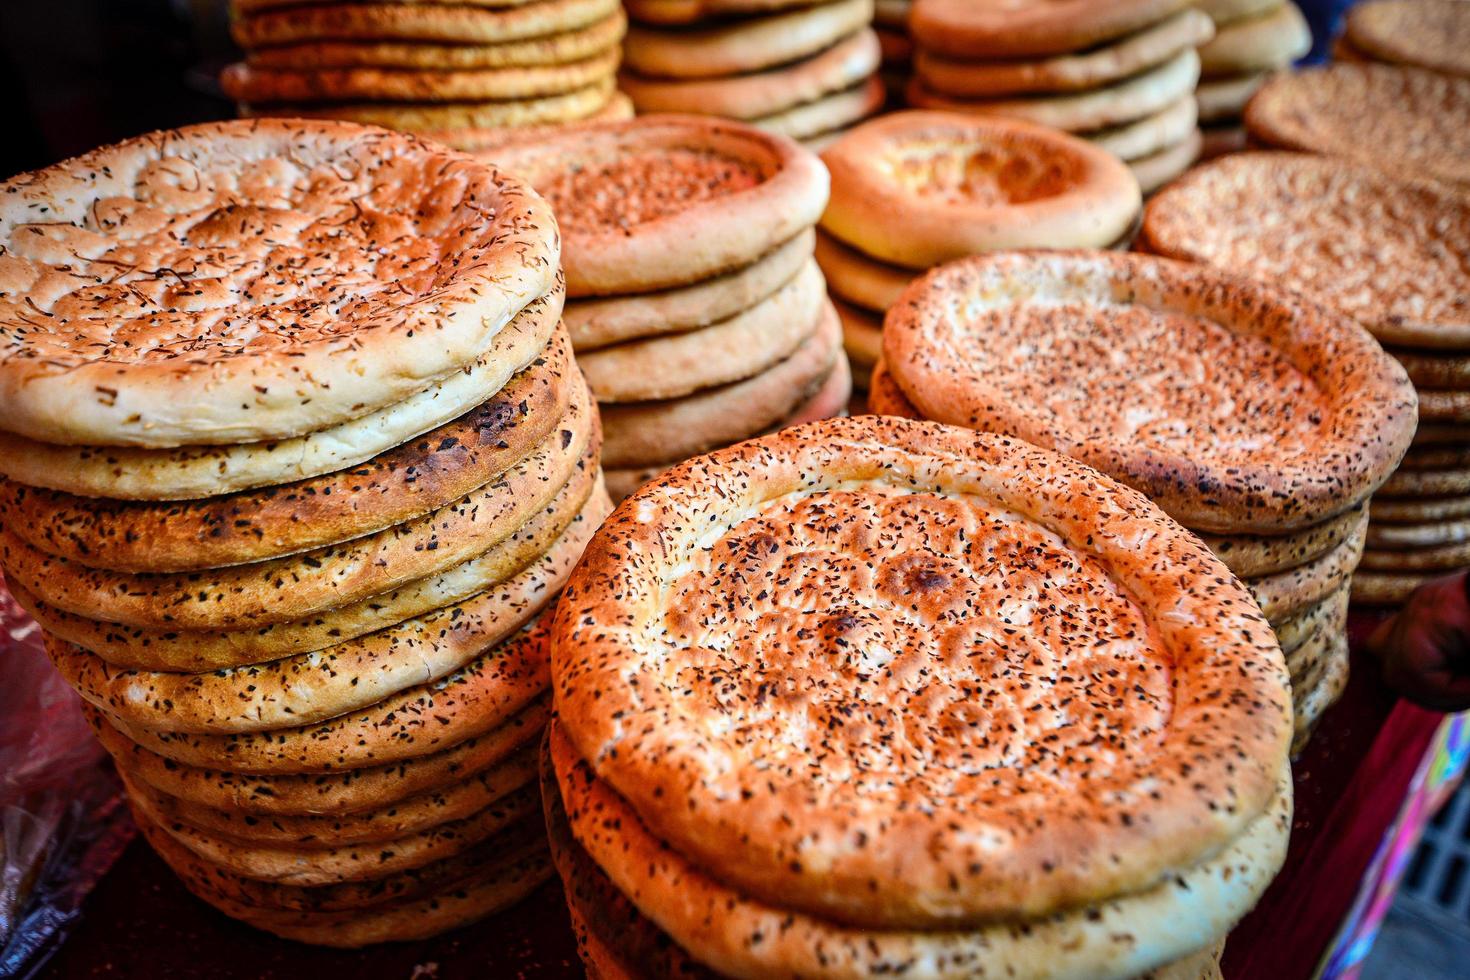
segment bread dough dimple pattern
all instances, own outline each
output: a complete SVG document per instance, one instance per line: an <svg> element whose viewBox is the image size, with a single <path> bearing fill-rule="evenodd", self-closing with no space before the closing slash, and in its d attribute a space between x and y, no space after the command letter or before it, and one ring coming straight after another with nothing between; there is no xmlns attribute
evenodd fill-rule
<svg viewBox="0 0 1470 980"><path fill-rule="evenodd" d="M982 778L998 796L1074 786L1079 755L1107 770L1147 753L1168 721L1172 677L1169 656L1156 645L1139 611L1100 565L1027 520L978 501L872 488L780 501L731 529L671 584L660 647L670 651L656 679L674 698L719 706L705 721L725 744L745 742L749 764L810 773L810 778L846 784L867 799L888 796L894 805L945 805L957 782ZM925 683L936 668L951 678L945 686ZM786 738L804 726L810 737Z"/></svg>

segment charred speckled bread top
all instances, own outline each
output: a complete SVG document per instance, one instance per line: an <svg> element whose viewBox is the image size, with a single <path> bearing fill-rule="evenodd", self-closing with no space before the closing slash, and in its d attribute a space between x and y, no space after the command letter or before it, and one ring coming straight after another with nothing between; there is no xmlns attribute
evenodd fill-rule
<svg viewBox="0 0 1470 980"><path fill-rule="evenodd" d="M1250 136L1264 145L1346 158L1402 176L1411 175L1463 186L1470 183L1470 80L1432 71L1379 64L1341 62L1274 76L1250 99L1243 117Z"/></svg>
<svg viewBox="0 0 1470 980"><path fill-rule="evenodd" d="M1383 342L1421 347L1463 349L1470 347L1470 199L1434 182L1410 183L1370 168L1321 156L1290 153L1243 153L1219 158L1195 169L1154 196L1144 212L1144 247L1161 255L1207 264L1298 290L1353 317Z"/></svg>
<svg viewBox="0 0 1470 980"><path fill-rule="evenodd" d="M557 711L578 754L633 807L652 832L726 884L765 901L847 923L880 927L953 927L1051 912L1147 886L1223 846L1262 813L1276 791L1291 727L1286 668L1273 636L1249 595L1208 549L1143 497L1075 461L1013 440L932 423L871 416L804 425L689 461L625 501L593 539L559 603L552 641L552 682Z"/></svg>
<svg viewBox="0 0 1470 980"><path fill-rule="evenodd" d="M1018 437L1075 457L1146 494L1177 520L1196 530L1230 533L1289 531L1319 522L1360 502L1389 476L1408 447L1416 422L1416 396L1403 370L1352 320L1283 290L1208 268L1145 255L1098 252L1039 252L964 259L940 268L913 284L887 315L883 353L888 373L923 417Z"/></svg>
<svg viewBox="0 0 1470 980"><path fill-rule="evenodd" d="M687 284L746 266L817 222L828 199L828 177L820 162L792 140L736 122L704 117L661 115L623 122L581 126L485 152L484 157L528 180L556 209L565 243L563 258L569 296L640 292Z"/></svg>
<svg viewBox="0 0 1470 980"><path fill-rule="evenodd" d="M206 124L134 138L0 184L0 399L6 406L0 427L38 440L59 443L164 447L275 439L329 426L403 399L475 360L520 309L552 288L560 255L556 227L547 204L524 184L465 155L401 134L344 123L258 120Z"/></svg>

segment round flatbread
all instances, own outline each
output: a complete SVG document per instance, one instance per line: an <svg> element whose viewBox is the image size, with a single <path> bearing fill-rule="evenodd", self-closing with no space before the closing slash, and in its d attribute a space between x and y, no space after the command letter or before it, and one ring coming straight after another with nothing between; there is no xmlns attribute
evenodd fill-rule
<svg viewBox="0 0 1470 980"><path fill-rule="evenodd" d="M1353 603L1378 606L1396 606L1404 603L1415 590L1426 583L1442 576L1440 572L1419 573L1399 572L1379 572L1360 570L1354 573L1351 586Z"/></svg>
<svg viewBox="0 0 1470 980"><path fill-rule="evenodd" d="M464 127L441 130L427 130L423 132L424 137L467 152L482 153L515 142L536 140L571 127L607 122L621 122L634 118L632 102L622 92L612 91L602 105L594 105L588 114L556 122L519 126Z"/></svg>
<svg viewBox="0 0 1470 980"><path fill-rule="evenodd" d="M1415 470L1443 470L1448 469L1461 470L1470 469L1470 446L1460 445L1412 446L1401 463L1400 469Z"/></svg>
<svg viewBox="0 0 1470 980"><path fill-rule="evenodd" d="M1470 76L1470 9L1456 0L1375 0L1353 6L1346 15L1344 39L1347 43L1376 60L1415 66L1459 76Z"/></svg>
<svg viewBox="0 0 1470 980"><path fill-rule="evenodd" d="M224 668L205 675L117 669L75 646L46 633L46 648L56 666L83 698L124 724L156 730L201 734L228 734L292 728L363 709L404 690L450 675L509 637L542 609L580 555L565 538L560 548L501 585L465 601L359 639L347 641L321 651L243 668Z"/></svg>
<svg viewBox="0 0 1470 980"><path fill-rule="evenodd" d="M603 465L616 468L639 468L657 464L669 465L697 454L765 432L796 411L815 394L829 376L842 349L842 330L832 309L825 307L816 331L789 356L750 378L674 400L604 405L600 409L604 431Z"/></svg>
<svg viewBox="0 0 1470 980"><path fill-rule="evenodd" d="M620 76L620 88L631 97L639 113L686 113L716 115L745 120L769 116L853 87L875 73L881 64L881 52L876 35L866 27L818 53L793 63L750 73L714 78L678 80L656 79L625 70Z"/></svg>
<svg viewBox="0 0 1470 980"><path fill-rule="evenodd" d="M748 120L749 124L765 131L777 133L804 141L845 129L878 112L885 104L887 93L882 81L875 75L849 88L771 115Z"/></svg>
<svg viewBox="0 0 1470 980"><path fill-rule="evenodd" d="M413 138L339 123L208 123L120 143L5 182L0 220L6 294L0 304L0 428L41 442L154 447L230 443L295 436L344 422L406 399L477 360L516 313L553 287L559 249L550 209L525 184L461 155ZM392 255L381 255L381 239L394 239Z"/></svg>
<svg viewBox="0 0 1470 980"><path fill-rule="evenodd" d="M894 303L915 277L914 271L878 261L847 245L831 235L824 228L818 230L815 245L815 256L833 295L869 311L881 314Z"/></svg>
<svg viewBox="0 0 1470 980"><path fill-rule="evenodd" d="M1412 549L1463 544L1470 541L1470 520L1463 519L1447 520L1424 524L1409 524L1405 525L1375 522L1369 528L1367 544L1370 549Z"/></svg>
<svg viewBox="0 0 1470 980"><path fill-rule="evenodd" d="M1190 47L1163 64L1111 85L1081 92L1000 99L960 99L941 95L926 88L918 77L914 78L907 91L908 102L915 107L1018 118L1070 132L1083 133L1129 123L1161 111L1193 91L1199 79L1199 57Z"/></svg>
<svg viewBox="0 0 1470 980"><path fill-rule="evenodd" d="M1307 54L1312 44L1311 30L1301 11L1294 3L1287 2L1262 15L1236 21L1220 27L1212 39L1199 47L1202 73L1205 78L1231 78L1244 74L1281 69Z"/></svg>
<svg viewBox="0 0 1470 980"><path fill-rule="evenodd" d="M638 910L692 957L725 975L811 974L884 975L916 962L978 963L1019 977L1048 971L1084 977L1106 962L1110 976L1136 976L1215 944L1257 899L1283 861L1291 822L1290 780L1283 767L1278 794L1243 834L1211 860L1171 876L1167 882L1129 896L1074 909L1023 925L991 923L967 930L866 929L802 913L731 888L659 840L636 811L571 752L558 727L553 727L552 749L572 835L622 894L634 897Z"/></svg>
<svg viewBox="0 0 1470 980"><path fill-rule="evenodd" d="M1289 670L1293 670L1294 665L1300 661L1292 656L1308 640L1337 621L1339 615L1345 618L1349 602L1349 589L1345 584L1327 598L1297 615L1272 625L1286 658Z"/></svg>
<svg viewBox="0 0 1470 980"><path fill-rule="evenodd" d="M1250 100L1244 116L1251 137L1264 145L1346 158L1387 172L1398 178L1426 178L1458 185L1470 184L1470 79L1427 71L1377 64L1339 63L1274 77Z"/></svg>
<svg viewBox="0 0 1470 980"><path fill-rule="evenodd" d="M1116 158L1075 138L1023 122L930 112L906 112L888 115L862 125L824 153L824 159L832 175L832 197L822 221L825 231L871 256L896 265L922 269L966 255L1009 248L1102 246L1125 234L1141 204L1135 182Z"/></svg>
<svg viewBox="0 0 1470 980"><path fill-rule="evenodd" d="M412 41L460 44L495 44L562 33L602 21L619 9L618 0L540 0L495 8L464 5L401 3L356 3L314 4L266 11L233 20L232 36L245 51L309 41Z"/></svg>
<svg viewBox="0 0 1470 980"><path fill-rule="evenodd" d="M116 667L183 672L198 672L265 662L325 648L463 601L524 571L527 566L560 554L580 554L580 547L607 510L596 487L569 524L568 502L559 495L517 531L513 538L442 573L338 609L315 614L305 620L239 630L200 630L125 628L64 612L38 600L13 580L10 591L44 629L95 654Z"/></svg>
<svg viewBox="0 0 1470 980"><path fill-rule="evenodd" d="M1037 253L969 258L932 271L884 320L884 360L896 383L925 417L1012 435L1080 459L1145 493L1187 527L1220 534L1287 533L1319 523L1366 498L1392 473L1412 438L1415 416L1414 391L1400 368L1354 323L1282 290L1201 267L1136 253Z"/></svg>
<svg viewBox="0 0 1470 980"><path fill-rule="evenodd" d="M1398 469L1381 488L1382 493L1389 497L1405 497L1414 498L1456 496L1470 494L1470 468L1435 470L1416 470Z"/></svg>
<svg viewBox="0 0 1470 980"><path fill-rule="evenodd" d="M660 25L693 25L713 19L757 16L808 5L811 0L624 0L629 14L635 21Z"/></svg>
<svg viewBox="0 0 1470 980"><path fill-rule="evenodd" d="M1470 391L1447 391L1424 389L1420 388L1419 393L1419 410L1420 418L1427 422L1445 422L1459 424L1470 424Z"/></svg>
<svg viewBox="0 0 1470 980"><path fill-rule="evenodd" d="M1350 510L1293 534L1277 536L1243 535L1226 536L1202 534L1201 539L1240 578L1250 578L1279 573L1317 559L1342 543L1354 533L1360 533L1368 521L1367 504L1360 504Z"/></svg>
<svg viewBox="0 0 1470 980"><path fill-rule="evenodd" d="M1087 90L1119 81L1170 60L1188 48L1198 47L1214 36L1214 25L1210 18L1198 10L1186 9L1104 46L1034 61L953 59L921 47L914 60L914 71L927 88L937 93L964 98L993 98L998 96Z"/></svg>
<svg viewBox="0 0 1470 980"><path fill-rule="evenodd" d="M577 350L585 352L622 342L703 328L736 315L766 299L795 276L813 256L813 231L808 228L741 269L686 286L662 291L573 301L566 306L563 317Z"/></svg>
<svg viewBox="0 0 1470 980"><path fill-rule="evenodd" d="M1438 446L1470 444L1470 424L1450 423L1421 423L1416 432L1412 446Z"/></svg>
<svg viewBox="0 0 1470 980"><path fill-rule="evenodd" d="M800 272L771 296L730 319L698 330L628 342L582 354L577 360L599 402L619 403L674 398L752 377L788 356L817 330L826 300L825 283L814 261L809 260Z"/></svg>
<svg viewBox="0 0 1470 980"><path fill-rule="evenodd" d="M1365 525L1361 523L1342 544L1317 558L1298 567L1272 575L1250 579L1245 582L1263 613L1271 623L1292 619L1321 602L1348 581L1364 553Z"/></svg>
<svg viewBox="0 0 1470 980"><path fill-rule="evenodd" d="M1091 48L1146 29L1190 6L1191 0L1117 0L1103 4L1090 0L1047 0L1019 5L1012 0L923 0L914 4L908 22L909 30L922 47L955 58L982 60L1016 59L1067 54Z"/></svg>
<svg viewBox="0 0 1470 980"><path fill-rule="evenodd" d="M423 134L447 131L542 127L583 120L605 110L615 93L615 80L610 74L584 87L558 94L510 100L432 103L358 102L323 105L291 103L277 104L240 104L240 115L249 117L331 118Z"/></svg>
<svg viewBox="0 0 1470 980"><path fill-rule="evenodd" d="M870 25L873 14L873 0L833 0L813 6L675 31L653 27L633 26L624 43L624 62L629 70L651 78L715 78L758 71L810 57Z"/></svg>
<svg viewBox="0 0 1470 980"><path fill-rule="evenodd" d="M245 63L257 69L335 69L371 67L398 69L451 70L472 70L559 65L583 60L617 48L626 30L627 20L620 7L604 18L589 25L561 33L496 44L450 44L383 41L317 41L248 50Z"/></svg>
<svg viewBox="0 0 1470 980"><path fill-rule="evenodd" d="M1345 635L1335 639L1335 650L1330 653L1325 672L1314 688L1303 697L1295 712L1295 731L1291 750L1294 757L1305 748L1322 716L1339 698L1347 685L1350 669L1348 643Z"/></svg>
<svg viewBox="0 0 1470 980"><path fill-rule="evenodd" d="M869 372L881 357L882 349L882 317L844 303L835 299L833 303L841 323L843 345L852 363Z"/></svg>
<svg viewBox="0 0 1470 980"><path fill-rule="evenodd" d="M0 529L0 560L9 579L53 608L107 622L163 629L237 629L289 622L348 605L441 572L483 554L512 538L542 509L560 496L569 520L591 490L600 438L594 410L584 390L574 399L567 415L532 453L485 486L416 520L347 542L268 561L191 573L136 574L91 568L43 553L20 539L12 528Z"/></svg>
<svg viewBox="0 0 1470 980"><path fill-rule="evenodd" d="M1397 548L1393 550L1368 549L1364 551L1361 567L1371 571L1396 572L1446 572L1470 566L1470 542L1461 541L1442 545L1412 548Z"/></svg>
<svg viewBox="0 0 1470 980"><path fill-rule="evenodd" d="M1177 152L1198 137L1197 127L1198 115L1196 103L1192 96L1185 96L1159 112L1131 123L1086 134L1088 141L1130 164L1145 193L1152 189L1144 179L1148 170L1158 174L1164 168L1157 162L1171 151Z"/></svg>
<svg viewBox="0 0 1470 980"><path fill-rule="evenodd" d="M17 482L85 496L132 500L185 500L298 481L354 466L454 419L490 398L520 371L544 355L554 338L565 292L559 282L554 290L529 304L497 334L489 350L472 364L400 403L326 429L275 442L165 449L60 446L0 432L0 474Z"/></svg>
<svg viewBox="0 0 1470 980"><path fill-rule="evenodd" d="M1428 389L1453 390L1470 390L1470 355L1449 350L1434 351L1428 350L1410 350L1390 346L1389 351L1405 368L1410 378L1417 386ZM1468 428L1466 441L1470 441L1470 428ZM1461 319L1470 322L1470 314Z"/></svg>
<svg viewBox="0 0 1470 980"><path fill-rule="evenodd" d="M1240 120L1249 99L1271 76L1270 72L1264 71L1226 78L1201 79L1194 92L1199 108L1199 118L1202 123L1215 123Z"/></svg>
<svg viewBox="0 0 1470 980"><path fill-rule="evenodd" d="M1221 563L1152 504L1073 460L1000 437L927 423L868 416L797 427L684 463L628 501L595 536L557 611L552 650L553 693L576 750L672 845L748 895L876 928L974 927L1000 917L1039 917L1148 884L1226 845L1267 809L1282 770L1291 710L1284 661L1265 621ZM923 739L906 719L941 717L983 685L1013 734L997 740L990 725L926 725ZM1040 669L1019 667L999 622L1003 604L1026 601L1034 614L1024 633L1046 652ZM1088 686L1090 658L1106 647L1105 661L1144 688L1125 704ZM1135 747L1146 739L1152 751L1088 757L1085 781L1069 739L1091 746L1098 735ZM1139 778L1152 785L1147 835L1128 829L1130 786ZM770 655L740 663L722 655L758 634ZM911 732L898 768L881 733L893 724ZM1057 727L1056 701L1068 695L1082 726ZM1207 804L1227 791L1238 804L1228 810ZM1238 698L1255 706L1248 713L1220 710ZM1038 685L1046 708L1027 710ZM824 764L809 765L814 743Z"/></svg>
<svg viewBox="0 0 1470 980"><path fill-rule="evenodd" d="M1201 133L1196 128L1178 143L1149 155L1126 161L1144 194L1151 194L1186 172L1200 156L1203 143Z"/></svg>
<svg viewBox="0 0 1470 980"><path fill-rule="evenodd" d="M1371 514L1373 523L1417 524L1447 521L1460 518L1470 517L1470 495L1432 498L1399 498L1375 497L1371 504Z"/></svg>
<svg viewBox="0 0 1470 980"><path fill-rule="evenodd" d="M660 118L578 128L531 143L510 145L492 153L501 164L525 176L550 201L560 216L568 291L575 296L639 293L685 285L746 267L815 224L827 201L827 177L819 162L788 140L722 119Z"/></svg>
<svg viewBox="0 0 1470 980"><path fill-rule="evenodd" d="M1301 154L1247 153L1209 162L1151 200L1145 212L1142 238L1149 251L1279 283L1347 313L1385 343L1456 349L1470 345L1470 201L1442 187L1401 183L1368 168ZM1410 356L1408 362L1421 370L1436 362L1437 354ZM1424 418L1427 394L1420 393L1420 415Z"/></svg>
<svg viewBox="0 0 1470 980"><path fill-rule="evenodd" d="M1270 13L1282 5L1283 0L1196 0L1196 6L1210 17L1219 26Z"/></svg>
<svg viewBox="0 0 1470 980"><path fill-rule="evenodd" d="M0 482L0 519L20 538L43 552L91 567L129 572L167 572L201 570L275 558L353 539L410 521L475 491L528 456L565 416L577 385L571 375L571 349L564 332L560 332L551 349L493 397L461 417L351 469L279 487L183 502L155 503L101 499L36 489L11 481Z"/></svg>

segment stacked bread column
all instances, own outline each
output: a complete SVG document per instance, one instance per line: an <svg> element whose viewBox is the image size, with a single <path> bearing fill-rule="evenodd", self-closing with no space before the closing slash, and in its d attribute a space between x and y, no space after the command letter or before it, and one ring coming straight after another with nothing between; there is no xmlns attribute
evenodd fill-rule
<svg viewBox="0 0 1470 980"><path fill-rule="evenodd" d="M844 342L856 384L866 390L871 371L880 356L883 315L912 280L934 265L972 254L1015 248L1070 248L1124 245L1140 211L1140 191L1129 170L1113 156L1078 138L1018 120L976 117L954 113L906 111L862 124L823 153L832 182L831 199L818 232L817 255L843 325Z"/></svg>
<svg viewBox="0 0 1470 980"><path fill-rule="evenodd" d="M605 436L603 458L612 495L619 499L669 466L689 456L806 419L823 418L845 412L851 386L838 323L813 254L813 226L827 201L828 177L818 160L791 140L735 122L685 116L660 116L584 128L503 148L490 154L497 165L525 177L550 200L560 222L569 298L565 314L579 361L601 409Z"/></svg>
<svg viewBox="0 0 1470 980"><path fill-rule="evenodd" d="M880 76L887 90L889 105L894 106L902 105L909 79L912 75L913 43L908 28L908 17L912 7L912 0L875 0L874 17L874 29L880 43L881 57Z"/></svg>
<svg viewBox="0 0 1470 980"><path fill-rule="evenodd" d="M50 658L87 703L98 734L116 761L141 829L193 892L230 915L281 936L338 947L432 935L517 901L549 873L530 756L546 717L547 655L543 615L610 504L600 483L597 412L576 369L563 327L555 220L530 188L465 156L404 135L339 123L255 121L194 127L113 146L6 184L2 226L9 271L28 287L5 295L7 329L0 378L8 407L0 440L0 559L11 591L41 625Z"/></svg>
<svg viewBox="0 0 1470 980"><path fill-rule="evenodd" d="M1470 8L1457 0L1370 0L1354 5L1347 13L1343 33L1334 43L1332 50L1334 61L1372 61L1427 69L1447 74L1470 77Z"/></svg>
<svg viewBox="0 0 1470 980"><path fill-rule="evenodd" d="M936 419L1009 435L1065 452L1136 488L1197 534L1247 586L1283 648L1291 675L1298 750L1345 685L1349 666L1345 620L1352 574L1364 552L1368 499L1389 477L1413 435L1416 399L1404 372L1351 320L1286 292L1200 266L1140 255L1109 252L974 257L940 268L907 290L884 324L884 358L875 374L870 405L882 413Z"/></svg>
<svg viewBox="0 0 1470 980"><path fill-rule="evenodd" d="M592 976L900 976L923 964L931 976L1217 978L1219 944L1280 868L1291 824L1290 699L1282 655L1244 590L1205 548L1147 501L1081 464L1016 441L929 423L861 416L797 427L690 461L631 499L595 536L558 609L552 652L556 716L548 740L545 791L552 846Z"/></svg>
<svg viewBox="0 0 1470 980"><path fill-rule="evenodd" d="M964 0L916 0L909 22L916 49L908 102L917 107L1017 117L1082 135L1128 162L1146 194L1184 171L1199 155L1200 143L1194 90L1200 76L1200 59L1195 49L1213 36L1212 22L1186 0L1131 0L1106 4L1083 0L1020 5Z"/></svg>
<svg viewBox="0 0 1470 980"><path fill-rule="evenodd" d="M1202 77L1196 92L1205 141L1204 156L1211 157L1245 148L1246 136L1241 122L1245 104L1272 74L1286 69L1310 50L1312 42L1310 29L1300 10L1289 0L1201 0L1199 7L1215 22L1215 37L1200 49Z"/></svg>
<svg viewBox="0 0 1470 980"><path fill-rule="evenodd" d="M1463 300L1470 292L1470 202L1452 189L1427 182L1406 182L1371 168L1319 155L1250 151L1201 166L1148 204L1140 244L1156 253L1212 265L1286 286L1349 315L1377 338L1402 365L1418 390L1419 426L1398 470L1373 497L1366 552L1352 582L1355 602L1396 604L1424 581L1470 563L1470 377L1470 331Z"/></svg>
<svg viewBox="0 0 1470 980"><path fill-rule="evenodd" d="M877 75L882 55L872 27L874 0L775 0L627 0L625 6L632 23L625 45L625 64L619 83L640 113L692 113L723 116L818 146L842 130L879 111L885 101L884 85Z"/></svg>
<svg viewBox="0 0 1470 980"><path fill-rule="evenodd" d="M226 67L221 80L226 94L239 103L241 115L331 118L374 124L427 135L458 148L469 149L499 140L505 131L598 119L620 119L632 116L631 104L614 87L626 21L617 0L532 0L525 2L404 3L363 0L233 0L235 39L246 52L245 61Z"/></svg>

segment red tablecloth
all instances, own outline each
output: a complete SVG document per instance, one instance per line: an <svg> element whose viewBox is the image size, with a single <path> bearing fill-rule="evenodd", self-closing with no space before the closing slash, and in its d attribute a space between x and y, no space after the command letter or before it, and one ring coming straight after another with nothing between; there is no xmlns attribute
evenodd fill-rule
<svg viewBox="0 0 1470 980"><path fill-rule="evenodd" d="M431 941L352 952L329 951L278 940L239 925L191 898L147 847L136 841L86 902L84 920L41 975L49 977L258 978L351 976L355 978L560 977L581 975L556 883L548 884L518 908L483 923ZM1226 956L1226 974L1233 978L1307 979L1353 900L1357 885L1383 832L1393 818L1415 766L1431 738L1439 716L1397 702L1382 690L1374 665L1358 659L1345 697L1329 712L1296 769L1297 815L1288 864L1259 907L1233 934ZM1370 622L1358 617L1353 632L1360 639Z"/></svg>

